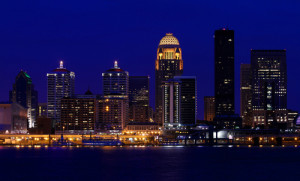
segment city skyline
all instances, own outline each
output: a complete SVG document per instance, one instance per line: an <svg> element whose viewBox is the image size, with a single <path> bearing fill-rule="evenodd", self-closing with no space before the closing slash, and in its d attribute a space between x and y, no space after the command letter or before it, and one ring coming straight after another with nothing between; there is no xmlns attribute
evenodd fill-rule
<svg viewBox="0 0 300 181"><path fill-rule="evenodd" d="M101 73L110 68L113 61L117 59L122 67L134 76L150 75L150 99L151 105L154 109L154 83L155 79L153 67L156 56L156 49L160 39L168 32L172 32L179 40L183 52L184 68L186 75L197 75L198 87L198 118L203 120L203 96L213 96L214 87L213 82L214 59L213 50L213 35L215 30L226 26L235 31L235 108L235 112L239 114L239 73L240 63L250 63L250 49L287 49L288 95L288 107L294 110L300 110L298 103L300 98L297 94L297 52L298 46L296 40L299 39L297 21L299 14L294 5L288 3L284 4L274 3L269 7L262 8L255 6L255 2L249 3L240 2L244 12L221 3L216 5L214 10L210 13L212 3L203 3L197 2L194 7L199 7L199 11L189 12L186 18L182 18L178 15L174 15L179 26L172 25L175 20L168 21L161 24L157 14L151 17L140 12L126 12L128 17L134 17L138 14L141 18L132 18L137 21L132 22L120 17L108 17L108 19L117 21L115 26L106 30L99 28L101 23L89 24L94 20L102 15L101 11L94 14L88 12L75 3L76 10L72 13L78 16L87 13L92 16L91 21L85 17L76 22L86 28L83 32L75 30L72 35L68 35L70 27L74 27L75 22L71 21L70 10L65 3L49 8L56 11L58 7L66 9L65 19L53 24L49 19L40 19L46 14L41 14L39 18L33 18L38 13L35 9L29 13L27 19L14 15L6 10L2 11L23 24L29 19L37 20L35 24L30 23L17 29L15 23L6 22L7 26L4 34L2 48L4 53L0 57L7 65L0 71L1 77L8 77L4 80L0 80L3 87L0 91L0 101L8 101L8 92L18 72L22 69L27 71L31 76L38 92L40 102L46 102L46 73L57 66L58 62L63 59L67 68L76 72L76 94L83 94L89 86L93 93L100 93L102 89L100 85L101 79ZM112 11L118 14L125 11L121 9L121 1L111 5L103 4L108 10L115 8L122 11ZM137 3L133 8L142 6L147 11L161 9L152 5L146 6ZM175 3L170 6L176 8L181 6L187 13L189 3ZM101 22L107 26L113 24L100 17ZM266 10L256 14L249 13L253 8L257 10ZM275 14L277 8L281 8L282 15ZM231 18L235 13L240 13L240 18ZM159 15L165 15L172 10L167 9ZM50 26L53 25L62 25L66 20L68 26ZM59 16L47 11L52 18ZM203 19L206 14L211 15L211 18ZM19 9L22 13L30 8ZM143 23L143 18L148 18L147 23ZM29 32L33 27L37 29L33 32ZM85 36L86 32L90 32L89 36ZM116 41L120 45L114 47ZM222 6L229 7L226 11ZM9 34L6 30L13 29ZM249 21L253 18L258 21ZM41 6L36 4L34 8ZM41 10L46 9L42 5ZM266 19L270 23L265 24ZM203 7L199 5L208 5ZM125 27L120 29L116 27Z"/></svg>

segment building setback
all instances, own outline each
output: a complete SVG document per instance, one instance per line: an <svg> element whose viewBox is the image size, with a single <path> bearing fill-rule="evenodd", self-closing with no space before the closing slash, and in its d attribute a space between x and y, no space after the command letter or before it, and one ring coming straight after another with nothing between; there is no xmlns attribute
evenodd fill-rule
<svg viewBox="0 0 300 181"><path fill-rule="evenodd" d="M129 121L132 122L149 122L151 117L150 117L149 96L149 76L130 76L129 79Z"/></svg>
<svg viewBox="0 0 300 181"><path fill-rule="evenodd" d="M160 41L157 51L157 58L155 64L155 121L161 125L164 121L163 116L163 99L162 88L163 82L167 81L175 76L181 76L183 72L183 67L182 52L179 43L178 38L174 37L172 33L167 33Z"/></svg>
<svg viewBox="0 0 300 181"><path fill-rule="evenodd" d="M213 120L215 116L215 100L214 96L205 96L204 99L204 120L207 121L213 121Z"/></svg>
<svg viewBox="0 0 300 181"><path fill-rule="evenodd" d="M253 94L252 98L253 114L253 126L258 126L266 128L270 128L277 127L281 125L286 124L288 119L287 116L288 113L287 108L287 79L286 56L286 50L251 50L251 56L252 82Z"/></svg>
<svg viewBox="0 0 300 181"><path fill-rule="evenodd" d="M25 72L24 71L20 71L15 80L15 82L13 85L13 89L9 92L10 101L18 103L25 108L27 108L28 123L28 127L31 128L35 127L36 117L37 117L38 101L38 95L37 91L34 90L34 85L33 85L31 77Z"/></svg>
<svg viewBox="0 0 300 181"><path fill-rule="evenodd" d="M240 69L240 114L243 120L243 127L248 127L248 128L252 127L253 123L252 120L253 120L252 113L252 82L251 64L241 64Z"/></svg>
<svg viewBox="0 0 300 181"><path fill-rule="evenodd" d="M70 97L74 96L75 82L75 73L70 71L63 67L63 63L64 62L60 61L60 67L56 69L54 69L51 73L47 73L47 113L48 117L52 119L53 123L53 127L55 127L55 125L60 123L61 103L61 99L64 97Z"/></svg>

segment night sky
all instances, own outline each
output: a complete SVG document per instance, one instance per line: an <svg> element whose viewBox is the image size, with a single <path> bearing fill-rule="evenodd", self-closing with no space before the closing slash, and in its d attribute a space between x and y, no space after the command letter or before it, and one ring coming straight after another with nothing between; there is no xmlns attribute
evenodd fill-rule
<svg viewBox="0 0 300 181"><path fill-rule="evenodd" d="M160 40L167 32L172 32L179 40L183 52L184 70L184 75L196 75L198 80L198 117L203 120L203 97L207 95L211 97L214 93L214 49L213 38L214 30L224 27L235 30L235 70L236 112L239 113L239 71L240 63L250 63L250 49L287 49L288 83L288 108L300 111L299 75L300 29L300 1L294 0L284 1L280 0L218 1L201 1L197 0L185 1L167 1L161 0L142 1L107 0L69 1L54 0L48 1L12 1L0 2L0 59L1 63L0 72L0 101L8 101L9 93L16 76L21 69L26 70L31 77L39 94L39 102L46 102L47 87L46 74L59 66L59 60L63 59L67 68L76 73L76 93L84 93L89 87L93 93L101 93L101 73L108 69L113 67L113 61L118 59L120 68L128 71L130 75L151 75L151 105L154 106L154 68L156 56L156 50Z"/></svg>

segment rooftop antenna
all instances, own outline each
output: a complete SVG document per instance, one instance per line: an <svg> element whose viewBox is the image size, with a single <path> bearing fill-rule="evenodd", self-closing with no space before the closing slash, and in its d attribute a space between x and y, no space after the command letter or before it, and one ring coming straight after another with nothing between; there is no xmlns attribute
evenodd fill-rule
<svg viewBox="0 0 300 181"><path fill-rule="evenodd" d="M61 59L60 63L60 67L58 68L63 69L63 61Z"/></svg>
<svg viewBox="0 0 300 181"><path fill-rule="evenodd" d="M118 62L116 60L114 63L114 67L115 69L119 69L118 64Z"/></svg>

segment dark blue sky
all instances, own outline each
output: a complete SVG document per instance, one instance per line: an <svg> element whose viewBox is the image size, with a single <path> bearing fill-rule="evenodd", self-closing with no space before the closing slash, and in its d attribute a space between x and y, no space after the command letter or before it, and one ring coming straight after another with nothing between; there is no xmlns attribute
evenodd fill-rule
<svg viewBox="0 0 300 181"><path fill-rule="evenodd" d="M203 96L214 94L213 79L214 73L213 36L214 30L225 27L235 30L236 100L236 112L239 112L239 69L240 63L250 63L250 49L287 49L288 81L288 107L300 111L300 95L298 95L300 74L298 72L299 68L300 36L300 2L296 0L281 1L277 0L219 1L201 1L197 0L185 1L166 1L162 0L156 1L93 0L85 1L63 1L59 0L43 1L1 1L0 6L0 59L1 63L0 72L0 101L7 101L9 91L19 70L26 70L31 77L39 93L40 102L46 102L46 73L57 67L61 58L65 61L65 66L76 73L76 93L84 93L89 86L93 93L101 93L101 73L112 67L114 60L119 60L119 64L122 69L129 71L130 75L151 75L152 106L154 102L154 67L156 56L156 50L160 39L168 32L172 32L179 40L183 52L184 68L184 75L196 75L198 79L198 104L199 118L203 120Z"/></svg>

